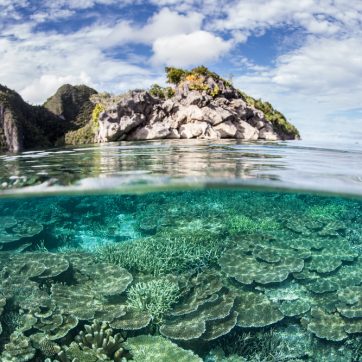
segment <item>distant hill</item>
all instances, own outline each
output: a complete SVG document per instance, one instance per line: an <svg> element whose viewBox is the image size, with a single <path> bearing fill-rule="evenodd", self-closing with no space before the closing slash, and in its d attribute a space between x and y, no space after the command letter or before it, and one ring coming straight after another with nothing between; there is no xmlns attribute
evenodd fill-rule
<svg viewBox="0 0 362 362"><path fill-rule="evenodd" d="M33 106L26 103L19 94L0 84L0 151L18 152L27 149L42 148L65 144L76 144L125 140L135 140L169 138L204 138L208 139L231 138L246 140L263 140L296 139L300 137L297 129L278 111L274 109L270 103L257 100L234 88L232 84L202 66L189 71L175 68L166 68L166 75L170 86L165 88L155 85L148 90L135 90L119 96L112 96L108 94L98 94L96 90L84 85L73 86L68 84L62 86L41 106Z"/></svg>

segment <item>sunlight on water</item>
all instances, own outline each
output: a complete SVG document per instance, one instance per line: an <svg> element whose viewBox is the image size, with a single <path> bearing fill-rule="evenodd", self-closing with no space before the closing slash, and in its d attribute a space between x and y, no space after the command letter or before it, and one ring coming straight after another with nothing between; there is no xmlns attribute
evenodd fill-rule
<svg viewBox="0 0 362 362"><path fill-rule="evenodd" d="M114 190L123 191L147 191L160 188L169 189L173 187L204 187L212 184L218 187L225 185L241 185L269 187L350 194L361 194L362 187L362 149L360 145L356 145L347 151L340 145L333 144L315 145L300 141L271 143L244 143L234 140L225 140L214 143L204 140L163 141L119 143L42 151L30 151L17 155L0 155L0 194L12 194L16 188L20 192L36 192L40 193L93 191L98 192Z"/></svg>

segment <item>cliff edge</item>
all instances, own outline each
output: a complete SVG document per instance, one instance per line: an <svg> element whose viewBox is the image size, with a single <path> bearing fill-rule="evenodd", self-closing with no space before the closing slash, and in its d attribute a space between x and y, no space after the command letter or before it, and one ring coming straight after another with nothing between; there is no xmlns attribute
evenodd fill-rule
<svg viewBox="0 0 362 362"><path fill-rule="evenodd" d="M83 85L78 86L64 85L41 106L33 106L28 104L14 91L0 85L0 149L4 151L17 152L27 149L48 147L56 145L70 144L96 143L127 140L177 139L213 139L232 138L250 141L300 139L299 131L285 119L282 113L274 109L270 103L257 100L234 88L231 83L201 65L189 71L175 68L166 68L167 80L170 86L164 88L154 84L149 90L133 90L121 95L98 94L96 90Z"/></svg>

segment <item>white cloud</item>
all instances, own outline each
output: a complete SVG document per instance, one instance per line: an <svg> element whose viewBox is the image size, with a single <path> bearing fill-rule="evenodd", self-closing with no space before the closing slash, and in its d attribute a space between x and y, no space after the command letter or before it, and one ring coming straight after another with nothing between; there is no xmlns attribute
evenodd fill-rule
<svg viewBox="0 0 362 362"><path fill-rule="evenodd" d="M223 8L224 15L212 21L211 29L226 30L241 30L255 32L277 26L286 25L303 28L307 32L313 34L333 35L339 32L353 31L357 28L360 28L360 22L362 7L362 2L352 2L345 0L287 0L234 0L229 6Z"/></svg>
<svg viewBox="0 0 362 362"><path fill-rule="evenodd" d="M179 12L183 11L188 12L197 10L202 12L205 16L214 14L215 15L220 14L223 10L225 5L227 7L232 6L232 1L228 0L149 0L149 2L162 8L166 6L170 7Z"/></svg>
<svg viewBox="0 0 362 362"><path fill-rule="evenodd" d="M32 0L0 0L0 81L21 92L26 99L32 102L41 102L63 83L86 83L98 89L119 92L128 88L148 86L154 81L161 82L162 78L159 65L189 66L218 60L225 54L230 54L229 63L239 66L234 77L236 85L255 96L269 100L294 121L304 134L311 134L316 127L315 122L319 122L320 129L331 127L330 118L345 120L341 115L344 111L360 107L362 96L362 86L360 80L362 76L362 2L346 0L134 0L38 0L36 8ZM235 44L246 43L251 35L259 36L272 29L291 30L292 36L285 32L280 32L288 41L278 43L279 56L275 59L269 59L269 66L257 64L243 55ZM62 34L55 31L41 32L34 30L37 24L51 25L52 20L78 15L94 19L93 24L72 33ZM125 21L122 6L142 3L145 7L155 4L157 11L141 24L137 14ZM120 60L111 53L121 50L124 55L132 48L132 44L144 44L154 53L143 52L129 55L126 60ZM96 5L112 6L121 10L109 19L93 11ZM18 10L27 7L27 15ZM223 64L219 63L218 68L223 70ZM230 69L225 69L226 74L230 74Z"/></svg>
<svg viewBox="0 0 362 362"><path fill-rule="evenodd" d="M85 83L99 90L107 90L117 92L125 90L120 88L120 84L129 83L128 88L136 87L138 83L133 82L132 77L138 78L142 77L150 79L154 77L149 70L107 56L99 47L100 40L107 33L106 29L99 27L88 28L72 34L36 33L32 32L30 26L23 25L7 29L7 33L22 34L19 38L10 37L6 38L0 38L0 65L0 78L2 83L20 92L26 100L35 103L42 103L59 86L64 82L77 83Z"/></svg>
<svg viewBox="0 0 362 362"><path fill-rule="evenodd" d="M188 34L181 34L159 38L154 42L153 47L154 54L152 60L155 63L166 64L180 67L204 63L216 59L225 54L230 50L232 44L229 42L208 32L202 31L199 31Z"/></svg>
<svg viewBox="0 0 362 362"><path fill-rule="evenodd" d="M183 15L171 10L164 8L150 18L145 25L138 27L131 24L127 21L122 21L112 29L104 41L103 45L106 46L118 45L126 43L144 43L149 44L161 37L185 33L190 33L199 30L201 27L203 16L200 14L193 12Z"/></svg>
<svg viewBox="0 0 362 362"><path fill-rule="evenodd" d="M250 66L250 71L248 75L240 76L235 79L236 85L258 98L271 101L296 124L306 138L315 138L318 133L322 139L327 133L332 137L340 137L344 135L353 133L359 121L352 123L348 122L340 123L341 115L349 110L361 108L362 90L362 85L360 81L362 77L362 39L358 37L352 37L344 39L322 38L313 36L300 48L278 57L274 67L260 69Z"/></svg>
<svg viewBox="0 0 362 362"><path fill-rule="evenodd" d="M328 39L310 38L303 47L292 52L279 57L272 79L275 83L289 88L299 90L306 94L313 94L318 96L323 99L333 96L337 96L345 104L346 100L344 94L352 91L360 96L362 95L362 85L360 81L362 74L362 39L357 37L342 39ZM351 98L350 93L347 98Z"/></svg>
<svg viewBox="0 0 362 362"><path fill-rule="evenodd" d="M39 100L44 100L46 99L55 92L57 88L64 84L92 84L92 80L90 78L85 72L82 72L78 75L64 75L64 76L52 74L44 74L39 77L34 79L30 84L25 86L21 91L23 98L27 100L35 103Z"/></svg>
<svg viewBox="0 0 362 362"><path fill-rule="evenodd" d="M85 83L99 90L118 92L135 87L148 86L152 83L160 80L160 73L153 74L150 69L132 64L112 57L112 48L121 44L121 39L111 38L116 33L114 24L96 24L89 27L85 27L76 32L65 34L57 33L53 31L45 32L34 31L35 20L8 26L1 32L0 45L0 76L1 82L21 93L27 101L34 103L41 103L63 83ZM127 43L141 42L151 45L166 34L170 35L197 31L201 26L202 18L200 14L193 13L182 15L167 9L163 9L150 18L148 22L142 27L134 27L123 22L116 29L127 36L123 41ZM67 1L59 1L52 4L59 9ZM91 2L84 2L82 6L91 6ZM139 56L131 58L140 60ZM216 45L220 42L216 38ZM128 33L123 31L128 28Z"/></svg>

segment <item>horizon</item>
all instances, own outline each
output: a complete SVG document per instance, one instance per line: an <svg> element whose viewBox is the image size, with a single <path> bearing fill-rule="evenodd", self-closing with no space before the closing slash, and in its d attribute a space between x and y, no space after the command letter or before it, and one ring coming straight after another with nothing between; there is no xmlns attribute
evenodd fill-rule
<svg viewBox="0 0 362 362"><path fill-rule="evenodd" d="M189 0L140 0L134 1L94 0L70 1L0 0L0 83L20 93L26 102L41 104L63 84L85 84L101 92L105 91L117 94L132 88L147 88L154 83L165 85L164 66L188 68L203 64L226 79L232 79L234 86L254 97L269 101L297 127L305 140L337 140L343 142L358 140L362 134L358 129L362 119L362 87L359 80L362 74L362 48L361 27L362 4L350 4L343 0L324 2L315 0L291 1L286 4L279 0L266 1L236 0L231 1Z"/></svg>

